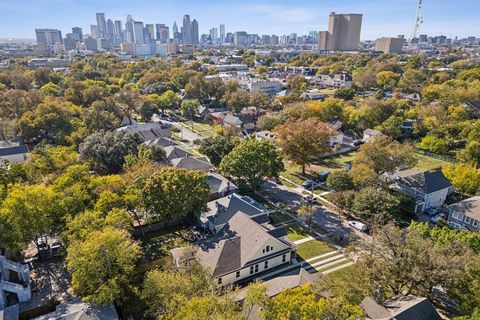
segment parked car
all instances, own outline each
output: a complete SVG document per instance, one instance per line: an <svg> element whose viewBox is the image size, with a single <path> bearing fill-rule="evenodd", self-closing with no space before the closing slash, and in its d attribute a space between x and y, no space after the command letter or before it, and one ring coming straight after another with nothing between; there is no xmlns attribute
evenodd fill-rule
<svg viewBox="0 0 480 320"><path fill-rule="evenodd" d="M436 224L438 223L440 219L444 219L446 215L445 213L441 212L435 215L431 218L431 222Z"/></svg>
<svg viewBox="0 0 480 320"><path fill-rule="evenodd" d="M307 195L303 196L304 201L311 203L316 203L317 201L316 197L310 195Z"/></svg>
<svg viewBox="0 0 480 320"><path fill-rule="evenodd" d="M318 180L321 182L325 182L327 179L330 173L330 171L322 171L320 172L319 172L318 176Z"/></svg>
<svg viewBox="0 0 480 320"><path fill-rule="evenodd" d="M365 143L364 142L363 140L355 140L353 143L354 146L359 146Z"/></svg>
<svg viewBox="0 0 480 320"><path fill-rule="evenodd" d="M435 215L436 214L440 211L440 208L430 208L426 210L425 213L431 216Z"/></svg>
<svg viewBox="0 0 480 320"><path fill-rule="evenodd" d="M352 221L348 221L349 225L354 228L358 230L363 232L367 231L368 228L366 224L362 223L363 222L356 221L350 220Z"/></svg>
<svg viewBox="0 0 480 320"><path fill-rule="evenodd" d="M307 180L303 182L302 186L307 189L311 189L313 187L314 189L315 185L315 182L312 180Z"/></svg>

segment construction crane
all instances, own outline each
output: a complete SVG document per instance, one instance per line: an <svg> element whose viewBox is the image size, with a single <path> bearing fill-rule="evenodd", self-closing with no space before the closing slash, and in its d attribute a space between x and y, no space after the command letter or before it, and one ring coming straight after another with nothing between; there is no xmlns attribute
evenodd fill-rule
<svg viewBox="0 0 480 320"><path fill-rule="evenodd" d="M416 38L419 42L419 31L420 27L423 22L422 12L422 8L423 0L418 0L418 2L414 27L410 36L409 40L408 51L418 51L419 47L418 42L416 46L414 42Z"/></svg>

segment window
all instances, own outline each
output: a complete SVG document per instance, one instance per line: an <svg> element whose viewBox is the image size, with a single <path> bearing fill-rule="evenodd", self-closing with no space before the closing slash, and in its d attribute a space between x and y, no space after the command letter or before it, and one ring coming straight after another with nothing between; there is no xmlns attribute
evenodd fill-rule
<svg viewBox="0 0 480 320"><path fill-rule="evenodd" d="M463 220L463 214L460 213L455 211L453 213L453 218L457 219L458 220Z"/></svg>
<svg viewBox="0 0 480 320"><path fill-rule="evenodd" d="M254 267L252 266L250 266L250 274L251 276L254 272Z"/></svg>
<svg viewBox="0 0 480 320"><path fill-rule="evenodd" d="M240 271L237 271L236 274L236 278L239 278L240 276Z"/></svg>
<svg viewBox="0 0 480 320"><path fill-rule="evenodd" d="M265 253L265 249L263 249L263 253Z"/></svg>
<svg viewBox="0 0 480 320"><path fill-rule="evenodd" d="M258 273L259 269L259 265L257 263L255 266L255 273Z"/></svg>
<svg viewBox="0 0 480 320"><path fill-rule="evenodd" d="M222 277L218 278L218 283L219 285L222 284Z"/></svg>
<svg viewBox="0 0 480 320"><path fill-rule="evenodd" d="M282 257L282 263L286 262L286 255L285 253Z"/></svg>
<svg viewBox="0 0 480 320"><path fill-rule="evenodd" d="M264 269L268 269L268 260L264 262Z"/></svg>
<svg viewBox="0 0 480 320"><path fill-rule="evenodd" d="M472 219L470 217L466 216L464 217L464 221L466 224L470 224Z"/></svg>
<svg viewBox="0 0 480 320"><path fill-rule="evenodd" d="M473 220L472 223L473 228L474 227L478 227L479 221L477 220L471 219Z"/></svg>

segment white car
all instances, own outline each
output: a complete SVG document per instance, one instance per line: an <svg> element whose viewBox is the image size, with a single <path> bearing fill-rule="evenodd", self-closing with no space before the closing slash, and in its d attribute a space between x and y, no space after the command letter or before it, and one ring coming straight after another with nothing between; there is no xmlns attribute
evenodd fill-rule
<svg viewBox="0 0 480 320"><path fill-rule="evenodd" d="M431 218L431 222L437 224L439 220L440 219L444 219L446 215L446 214L442 212L440 213L439 213L435 215Z"/></svg>
<svg viewBox="0 0 480 320"><path fill-rule="evenodd" d="M349 225L354 228L360 231L365 232L367 229L367 225L361 222L357 221L348 221Z"/></svg>

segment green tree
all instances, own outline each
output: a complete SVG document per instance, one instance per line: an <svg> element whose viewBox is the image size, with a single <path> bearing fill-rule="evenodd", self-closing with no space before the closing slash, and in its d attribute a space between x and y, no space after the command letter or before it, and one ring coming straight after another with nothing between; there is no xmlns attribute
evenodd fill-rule
<svg viewBox="0 0 480 320"><path fill-rule="evenodd" d="M227 155L223 158L220 164L220 171L225 175L233 177L241 186L256 190L262 184L265 179L274 178L278 177L278 175L284 168L283 162L279 152L273 144L267 141L260 141L253 139L248 139L243 141L237 146Z"/></svg>
<svg viewBox="0 0 480 320"><path fill-rule="evenodd" d="M84 301L90 301L97 304L102 304L114 302L121 302L125 297L125 293L132 280L136 264L140 256L141 250L138 244L131 239L130 235L126 231L113 228L105 228L104 230L91 232L85 241L77 241L70 244L67 250L67 266L72 275L72 288L76 294L82 296Z"/></svg>
<svg viewBox="0 0 480 320"><path fill-rule="evenodd" d="M199 152L207 156L212 164L216 166L220 165L223 158L229 153L239 144L240 140L235 136L230 135L228 136L216 136L208 137L201 140L199 148Z"/></svg>
<svg viewBox="0 0 480 320"><path fill-rule="evenodd" d="M404 169L413 167L417 161L413 147L407 144L402 144L386 136L377 136L360 147L353 160L353 166L364 165L372 169L376 174L391 173L400 168Z"/></svg>
<svg viewBox="0 0 480 320"><path fill-rule="evenodd" d="M326 183L328 188L337 191L342 191L351 190L355 187L354 186L351 176L345 171L335 171L330 174L327 178Z"/></svg>
<svg viewBox="0 0 480 320"><path fill-rule="evenodd" d="M451 181L455 188L458 192L470 195L475 195L480 188L480 171L474 167L468 164L448 164L442 168L442 171L447 178Z"/></svg>
<svg viewBox="0 0 480 320"><path fill-rule="evenodd" d="M130 154L137 154L138 147L141 141L138 135L134 133L123 131L113 131L111 132L99 131L88 136L80 146L79 148L81 157L84 161L88 161L94 169L102 173L115 173L121 170L125 161L125 157Z"/></svg>
<svg viewBox="0 0 480 320"><path fill-rule="evenodd" d="M198 112L200 106L200 102L198 100L194 99L187 99L182 101L181 106L181 112L183 116L189 118L191 122L191 128L194 133L193 121L193 118Z"/></svg>
<svg viewBox="0 0 480 320"><path fill-rule="evenodd" d="M276 141L286 158L302 166L302 173L305 173L305 166L312 163L331 149L329 142L331 138L335 135L335 129L329 125L316 119L310 118L310 119L294 122L290 121L276 127L274 131L276 137Z"/></svg>
<svg viewBox="0 0 480 320"><path fill-rule="evenodd" d="M152 220L157 221L179 218L183 217L190 213L199 214L206 209L210 188L207 181L207 177L204 172L168 167L164 167L152 175L146 182L142 192L143 201L146 209L147 209Z"/></svg>
<svg viewBox="0 0 480 320"><path fill-rule="evenodd" d="M316 211L312 206L303 205L299 207L297 211L297 215L302 218L305 218L307 223L309 231L311 228L311 226L312 220Z"/></svg>
<svg viewBox="0 0 480 320"><path fill-rule="evenodd" d="M442 154L444 154L448 152L449 148L449 143L444 138L440 138L434 135L426 135L421 141L418 146L422 149L427 150L431 152Z"/></svg>
<svg viewBox="0 0 480 320"><path fill-rule="evenodd" d="M398 74L394 72L390 71L382 71L378 73L377 73L376 77L377 83L379 86L386 90L393 90L397 85L398 81L399 81L401 76Z"/></svg>
<svg viewBox="0 0 480 320"><path fill-rule="evenodd" d="M64 225L63 216L64 211L60 204L58 195L49 187L42 185L18 185L13 187L3 202L0 208L0 220L4 220L11 229L7 230L8 236L12 242L8 243L10 250L17 250L26 245L32 242L38 247L37 239L46 236L54 236L62 231Z"/></svg>
<svg viewBox="0 0 480 320"><path fill-rule="evenodd" d="M371 221L378 217L382 219L382 216L389 216L397 209L400 202L397 197L391 194L386 190L372 187L368 187L362 189L355 193L355 200L354 198L352 209L356 214L364 219Z"/></svg>
<svg viewBox="0 0 480 320"><path fill-rule="evenodd" d="M389 118L385 120L382 124L376 127L376 129L381 131L384 134L393 138L393 139L397 139L401 137L402 135L401 129L400 127L403 123L403 118L399 116L390 116Z"/></svg>

